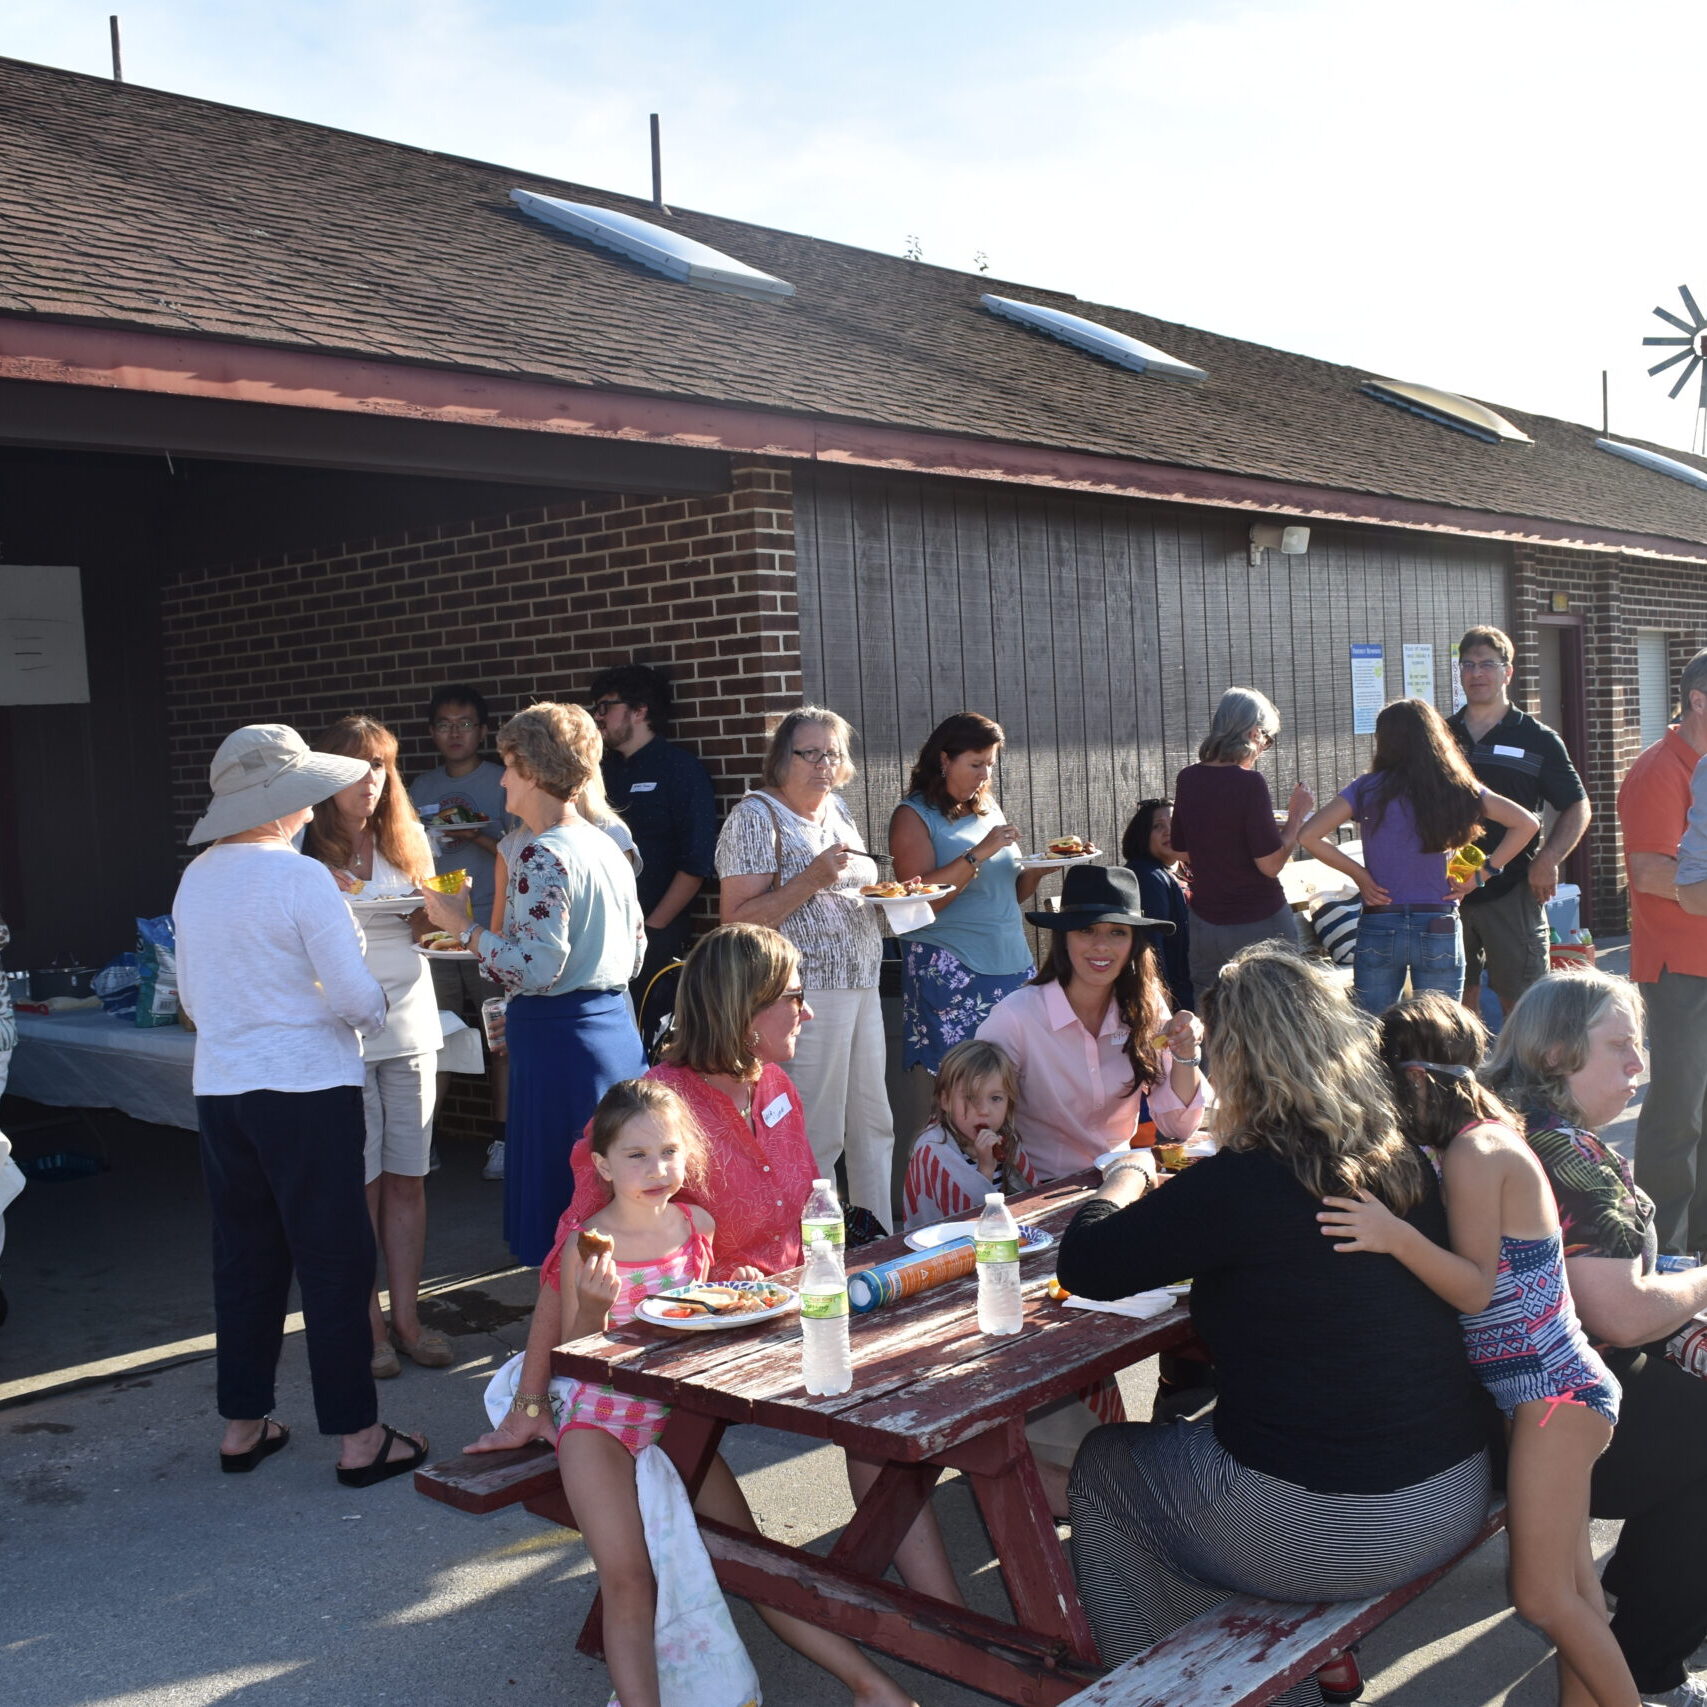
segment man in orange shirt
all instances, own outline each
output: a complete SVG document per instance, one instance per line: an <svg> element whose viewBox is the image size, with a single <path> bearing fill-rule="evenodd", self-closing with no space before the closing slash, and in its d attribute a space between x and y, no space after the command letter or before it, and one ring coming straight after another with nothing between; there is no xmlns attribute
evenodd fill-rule
<svg viewBox="0 0 1707 1707"><path fill-rule="evenodd" d="M1707 747L1707 648L1686 663L1679 684L1680 720L1636 759L1619 792L1617 807L1623 837L1631 906L1632 976L1642 987L1647 1013L1652 1076L1637 1125L1635 1167L1637 1181L1656 1201L1656 1230L1663 1253L1707 1251L1707 918L1693 916L1678 903L1678 851L1691 811L1692 776Z"/></svg>

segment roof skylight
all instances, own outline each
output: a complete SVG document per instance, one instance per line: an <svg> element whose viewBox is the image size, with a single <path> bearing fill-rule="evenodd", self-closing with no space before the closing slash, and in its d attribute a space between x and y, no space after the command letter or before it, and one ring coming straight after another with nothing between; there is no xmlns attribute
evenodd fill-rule
<svg viewBox="0 0 1707 1707"><path fill-rule="evenodd" d="M980 300L989 311L1032 328L1133 371L1153 373L1180 380L1198 382L1208 379L1206 370L1187 364L1144 342L1081 317L1031 303L985 294Z"/></svg>
<svg viewBox="0 0 1707 1707"><path fill-rule="evenodd" d="M1694 487L1707 489L1707 471L1644 448L1621 443L1604 438L1596 439L1597 448Z"/></svg>
<svg viewBox="0 0 1707 1707"><path fill-rule="evenodd" d="M795 286L680 233L618 211L543 195L517 188L511 191L511 199L528 215L616 253L665 276L696 287L761 300L774 300L795 295Z"/></svg>
<svg viewBox="0 0 1707 1707"><path fill-rule="evenodd" d="M1388 380L1368 380L1361 389L1368 395L1489 443L1509 442L1531 444L1531 438L1489 407L1468 398L1432 387Z"/></svg>

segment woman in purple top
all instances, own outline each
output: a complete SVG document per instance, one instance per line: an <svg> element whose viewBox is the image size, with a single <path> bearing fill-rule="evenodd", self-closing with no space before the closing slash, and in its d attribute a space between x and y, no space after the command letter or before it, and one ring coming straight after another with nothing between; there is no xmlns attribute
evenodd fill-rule
<svg viewBox="0 0 1707 1707"><path fill-rule="evenodd" d="M1314 806L1313 795L1302 782L1293 789L1284 826L1276 823L1267 781L1254 767L1258 758L1277 743L1280 716L1271 701L1252 688L1230 687L1223 693L1198 754L1199 762L1178 773L1170 834L1173 848L1188 856L1191 872L1189 972L1200 1002L1228 960L1244 946L1273 938L1298 943L1298 928L1277 876L1297 844L1299 828Z"/></svg>
<svg viewBox="0 0 1707 1707"><path fill-rule="evenodd" d="M1523 850L1540 826L1536 817L1510 800L1479 785L1440 714L1426 700L1410 699L1388 703L1377 717L1371 767L1303 826L1299 840L1317 859L1354 879L1364 902L1353 968L1356 999L1371 1014L1381 1014L1401 997L1408 973L1413 991L1438 990L1457 1000L1463 985L1464 959L1457 900ZM1505 827L1506 833L1481 871L1460 885L1449 880L1446 867L1451 852L1480 835L1479 820L1487 818ZM1335 847L1333 833L1350 821L1362 831L1362 863Z"/></svg>

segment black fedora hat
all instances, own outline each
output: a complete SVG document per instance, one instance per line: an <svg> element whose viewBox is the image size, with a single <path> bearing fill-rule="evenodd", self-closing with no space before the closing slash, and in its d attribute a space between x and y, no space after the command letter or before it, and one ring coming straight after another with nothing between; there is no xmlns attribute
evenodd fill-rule
<svg viewBox="0 0 1707 1707"><path fill-rule="evenodd" d="M1172 935L1174 923L1144 916L1138 879L1127 867L1083 865L1069 868L1065 873L1060 910L1053 912L1028 912L1025 916L1033 924L1046 929L1062 931L1086 929L1098 923L1119 923Z"/></svg>

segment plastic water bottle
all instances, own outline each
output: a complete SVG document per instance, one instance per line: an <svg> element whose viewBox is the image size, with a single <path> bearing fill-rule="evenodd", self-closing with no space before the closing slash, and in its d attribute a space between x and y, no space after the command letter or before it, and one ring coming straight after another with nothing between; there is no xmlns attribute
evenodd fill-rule
<svg viewBox="0 0 1707 1707"><path fill-rule="evenodd" d="M813 1245L823 1244L830 1248L839 1266L845 1271L845 1228L843 1210L837 1198L833 1180L817 1178L802 1214L801 1239L803 1253L809 1255Z"/></svg>
<svg viewBox="0 0 1707 1707"><path fill-rule="evenodd" d="M1019 1332L1024 1325L1019 1256L1019 1229L1000 1192L986 1194L984 1209L975 1229L976 1265L978 1280L977 1314L979 1330L986 1335L1005 1335Z"/></svg>
<svg viewBox="0 0 1707 1707"><path fill-rule="evenodd" d="M803 1380L808 1395L833 1395L848 1391L852 1384L852 1367L849 1337L849 1305L846 1281L836 1249L825 1239L810 1244L800 1290Z"/></svg>

